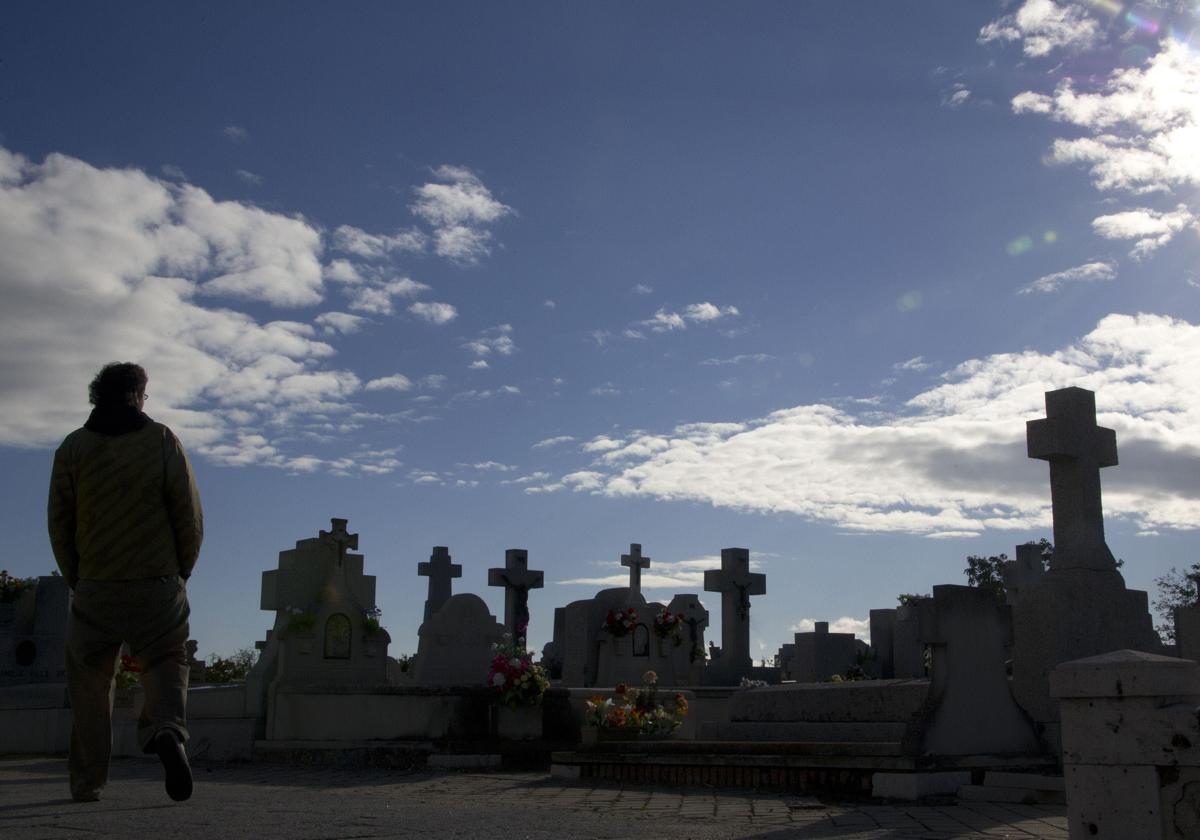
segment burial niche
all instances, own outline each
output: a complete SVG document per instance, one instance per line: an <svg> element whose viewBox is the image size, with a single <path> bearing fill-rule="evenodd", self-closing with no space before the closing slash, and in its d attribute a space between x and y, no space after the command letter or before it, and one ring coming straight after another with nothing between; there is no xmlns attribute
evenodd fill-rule
<svg viewBox="0 0 1200 840"><path fill-rule="evenodd" d="M633 655L640 657L648 657L650 654L649 631L646 625L638 623L634 629L632 643Z"/></svg>
<svg viewBox="0 0 1200 840"><path fill-rule="evenodd" d="M326 623L325 629L324 658L329 659L349 659L351 655L351 623L348 615L337 613L330 616Z"/></svg>

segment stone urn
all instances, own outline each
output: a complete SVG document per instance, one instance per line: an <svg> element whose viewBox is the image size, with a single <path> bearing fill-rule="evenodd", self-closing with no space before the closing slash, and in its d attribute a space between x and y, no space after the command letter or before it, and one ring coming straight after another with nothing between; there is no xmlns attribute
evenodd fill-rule
<svg viewBox="0 0 1200 840"><path fill-rule="evenodd" d="M495 707L495 732L497 737L504 740L521 741L539 740L543 734L543 705L537 704L515 706L499 705Z"/></svg>

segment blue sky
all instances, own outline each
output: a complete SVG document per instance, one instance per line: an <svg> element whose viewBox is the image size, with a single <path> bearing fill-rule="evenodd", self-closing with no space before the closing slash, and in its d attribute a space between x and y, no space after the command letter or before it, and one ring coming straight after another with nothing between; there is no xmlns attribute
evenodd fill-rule
<svg viewBox="0 0 1200 840"><path fill-rule="evenodd" d="M480 593L498 613L503 599L485 580L509 547L526 547L548 586L531 597L531 642L548 640L552 609L624 578L618 557L636 540L653 562L643 580L651 598L696 591L723 546L746 546L769 583L753 606L753 655L766 656L815 619L852 629L899 594L961 581L965 555L997 553L1050 533L1046 464L1024 458L1024 421L1041 415L1043 391L1072 384L1097 390L1102 423L1117 429L1122 466L1104 471L1108 538L1134 587L1196 559L1200 518L1200 200L1200 70L1195 3L1024 3L363 4L350 11L305 2L165 10L158 4L10 7L0 38L0 475L7 569L35 575L53 567L42 521L52 447L86 417L86 383L104 361L139 360L150 372L148 413L177 430L192 455L207 512L207 537L191 591L200 652L230 652L262 637L272 618L258 610L259 577L282 550L344 516L359 535L396 653L413 652L426 588L415 567L441 544L465 567L455 589ZM718 639L719 604L705 595Z"/></svg>

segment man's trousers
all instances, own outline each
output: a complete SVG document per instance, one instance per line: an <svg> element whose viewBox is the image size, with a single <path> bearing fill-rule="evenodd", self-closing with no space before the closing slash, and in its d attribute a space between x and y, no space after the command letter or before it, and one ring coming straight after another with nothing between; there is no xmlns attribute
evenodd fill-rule
<svg viewBox="0 0 1200 840"><path fill-rule="evenodd" d="M144 704L138 723L137 741L144 751L152 753L154 736L163 729L173 729L186 742L186 697L189 671L187 651L189 608L184 581L176 576L122 581L79 580L76 585L66 634L66 668L72 715L69 766L72 795L78 799L96 798L107 781L112 744L112 709L115 673L121 647L125 641L141 670Z"/></svg>

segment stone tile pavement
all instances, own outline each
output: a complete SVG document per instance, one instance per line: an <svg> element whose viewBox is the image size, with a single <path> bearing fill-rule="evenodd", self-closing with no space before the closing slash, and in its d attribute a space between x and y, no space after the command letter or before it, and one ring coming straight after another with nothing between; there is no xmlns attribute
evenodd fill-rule
<svg viewBox="0 0 1200 840"><path fill-rule="evenodd" d="M187 803L172 803L163 793L160 768L153 760L115 760L109 785L99 803L75 804L67 796L65 760L52 758L0 759L0 837L17 840L158 835L226 840L423 837L618 838L661 836L678 840L714 838L842 838L852 840L991 840L998 838L1067 839L1065 809L1060 806L1022 806L974 803L935 805L840 801L773 793L719 789L655 789L556 779L543 773L391 771L365 768L303 767L256 764L197 765L195 795Z"/></svg>

